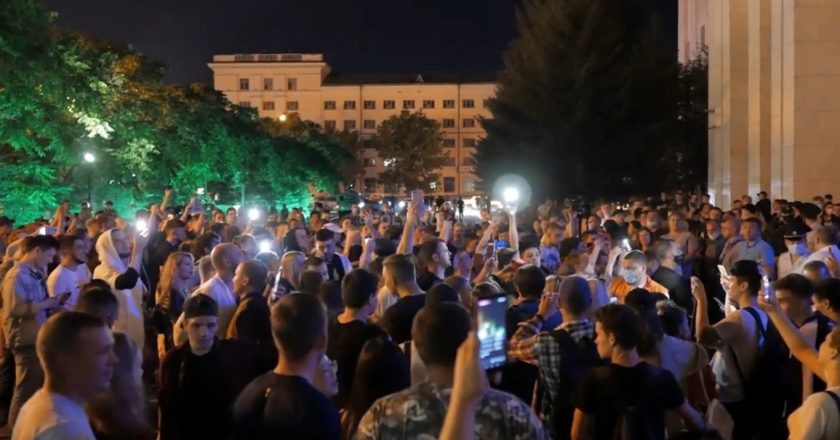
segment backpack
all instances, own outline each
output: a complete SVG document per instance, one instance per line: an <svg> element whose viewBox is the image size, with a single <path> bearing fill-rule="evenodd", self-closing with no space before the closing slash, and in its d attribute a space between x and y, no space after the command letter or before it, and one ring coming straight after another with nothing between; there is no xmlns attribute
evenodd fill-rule
<svg viewBox="0 0 840 440"><path fill-rule="evenodd" d="M754 319L759 335L759 347L755 363L751 371L750 377L746 379L734 350L732 353L736 368L741 381L750 418L756 426L771 427L777 426L779 421L783 418L787 390L790 384L790 375L787 366L787 360L783 350L783 342L778 332L769 320L766 327L762 324L759 313L750 306L743 309Z"/></svg>
<svg viewBox="0 0 840 440"><path fill-rule="evenodd" d="M584 338L577 342L572 337L564 328L551 332L551 336L559 346L561 357L557 395L553 396L545 396L546 407L544 411L548 416L547 424L554 439L569 439L575 407L575 394L579 384L584 375L593 368L604 365L604 361L599 356L594 340L590 338ZM542 385L541 390L548 390L546 386Z"/></svg>

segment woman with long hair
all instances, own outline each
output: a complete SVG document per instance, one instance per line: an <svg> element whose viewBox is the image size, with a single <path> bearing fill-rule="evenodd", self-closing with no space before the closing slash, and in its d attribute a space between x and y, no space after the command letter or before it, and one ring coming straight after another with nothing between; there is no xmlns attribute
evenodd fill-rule
<svg viewBox="0 0 840 440"><path fill-rule="evenodd" d="M109 390L95 398L87 404L86 411L90 420L92 428L98 440L150 440L155 438L156 434L149 421L148 410L142 380L142 355L136 344L124 334L114 332L114 342L113 351L117 358Z"/></svg>
<svg viewBox="0 0 840 440"><path fill-rule="evenodd" d="M158 350L161 360L167 350L172 347L172 327L182 313L184 303L190 294L189 281L193 278L194 266L193 256L185 252L174 252L168 256L160 273L160 280L157 286L155 318L158 335Z"/></svg>
<svg viewBox="0 0 840 440"><path fill-rule="evenodd" d="M408 360L400 348L385 337L377 337L367 341L363 347L358 360L353 383L346 408L343 409L341 416L342 440L348 440L353 438L362 417L376 400L387 395L406 389L410 386L410 378Z"/></svg>
<svg viewBox="0 0 840 440"><path fill-rule="evenodd" d="M301 276L303 272L306 256L303 252L297 251L287 251L283 256L280 263L280 272L282 277L291 284L294 289L298 289L299 287Z"/></svg>

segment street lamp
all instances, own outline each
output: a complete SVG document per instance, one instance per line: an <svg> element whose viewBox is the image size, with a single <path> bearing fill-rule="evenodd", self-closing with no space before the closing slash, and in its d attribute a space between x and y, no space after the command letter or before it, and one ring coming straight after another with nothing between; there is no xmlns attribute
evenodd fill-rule
<svg viewBox="0 0 840 440"><path fill-rule="evenodd" d="M511 204L515 203L519 198L520 194L518 189L513 187L507 187L503 192L503 198L506 203Z"/></svg>
<svg viewBox="0 0 840 440"><path fill-rule="evenodd" d="M89 164L87 172L88 202L93 210L92 197L92 180L93 164L96 159L93 153L89 152L84 152L83 157L84 161Z"/></svg>
<svg viewBox="0 0 840 440"><path fill-rule="evenodd" d="M284 113L283 113L279 115L279 121L281 122L285 122L287 119L287 115Z"/></svg>

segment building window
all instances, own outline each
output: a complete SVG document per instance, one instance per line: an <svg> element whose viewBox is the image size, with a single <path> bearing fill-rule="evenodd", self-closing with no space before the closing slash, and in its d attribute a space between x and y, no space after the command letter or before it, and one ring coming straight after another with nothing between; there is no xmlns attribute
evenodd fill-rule
<svg viewBox="0 0 840 440"><path fill-rule="evenodd" d="M376 127L376 121L374 120L364 120L363 123L363 128L368 129L375 129Z"/></svg>
<svg viewBox="0 0 840 440"><path fill-rule="evenodd" d="M476 187L475 180L473 177L468 176L464 176L462 180L463 190L464 193L472 193L476 191Z"/></svg>
<svg viewBox="0 0 840 440"><path fill-rule="evenodd" d="M435 101L433 100L423 100L422 108L427 109L434 109L435 107Z"/></svg>
<svg viewBox="0 0 840 440"><path fill-rule="evenodd" d="M445 128L454 128L455 126L455 120L453 119L443 119L442 122L442 127Z"/></svg>
<svg viewBox="0 0 840 440"><path fill-rule="evenodd" d="M324 101L324 110L335 110L336 108L336 102L331 100L329 101Z"/></svg>
<svg viewBox="0 0 840 440"><path fill-rule="evenodd" d="M367 110L371 110L376 108L376 101L370 100L365 100L363 103L363 108Z"/></svg>
<svg viewBox="0 0 840 440"><path fill-rule="evenodd" d="M386 100L384 101L383 102L383 108L386 109L395 109L395 101L393 100Z"/></svg>
<svg viewBox="0 0 840 440"><path fill-rule="evenodd" d="M444 138L442 142L442 146L445 148L454 148L455 146L455 139L449 138Z"/></svg>
<svg viewBox="0 0 840 440"><path fill-rule="evenodd" d="M244 107L251 107L251 105L250 101L241 101L237 104Z"/></svg>
<svg viewBox="0 0 840 440"><path fill-rule="evenodd" d="M462 165L465 166L475 166L476 164L476 162L474 158L472 157L466 157L462 159Z"/></svg>
<svg viewBox="0 0 840 440"><path fill-rule="evenodd" d="M455 192L455 178L453 177L444 177L443 182L443 187L445 188L442 190L446 193L451 193Z"/></svg>
<svg viewBox="0 0 840 440"><path fill-rule="evenodd" d="M275 105L274 101L264 101L262 104L262 109L265 110L269 111L275 109Z"/></svg>
<svg viewBox="0 0 840 440"><path fill-rule="evenodd" d="M443 108L449 109L454 108L455 108L455 100L448 99L443 101Z"/></svg>
<svg viewBox="0 0 840 440"><path fill-rule="evenodd" d="M455 166L455 159L453 158L454 157L448 156L444 158L444 166Z"/></svg>
<svg viewBox="0 0 840 440"><path fill-rule="evenodd" d="M356 121L354 120L345 120L344 123L344 130L348 131L355 130L356 128Z"/></svg>
<svg viewBox="0 0 840 440"><path fill-rule="evenodd" d="M287 111L296 111L300 108L299 107L298 101L287 101L286 106Z"/></svg>
<svg viewBox="0 0 840 440"><path fill-rule="evenodd" d="M463 127L466 128L471 128L475 127L475 119L469 118L463 120Z"/></svg>
<svg viewBox="0 0 840 440"><path fill-rule="evenodd" d="M364 180L364 192L369 193L371 193L376 192L377 186L377 180L373 178L367 178L365 179Z"/></svg>
<svg viewBox="0 0 840 440"><path fill-rule="evenodd" d="M336 121L332 120L325 120L324 122L324 126L325 130L330 131L334 131L336 128Z"/></svg>
<svg viewBox="0 0 840 440"><path fill-rule="evenodd" d="M298 83L296 78L288 78L287 81L287 90L297 90Z"/></svg>
<svg viewBox="0 0 840 440"><path fill-rule="evenodd" d="M273 90L273 78L264 78L264 90Z"/></svg>
<svg viewBox="0 0 840 440"><path fill-rule="evenodd" d="M372 149L374 148L373 141L370 139L363 139L362 142L363 148L368 149Z"/></svg>
<svg viewBox="0 0 840 440"><path fill-rule="evenodd" d="M356 108L356 102L351 100L345 100L343 106L344 110L355 110Z"/></svg>
<svg viewBox="0 0 840 440"><path fill-rule="evenodd" d="M483 107L485 108L489 108L490 106L491 99L489 98L487 98L483 100Z"/></svg>
<svg viewBox="0 0 840 440"><path fill-rule="evenodd" d="M373 158L365 158L364 161L364 166L369 167L374 167L376 166L375 159Z"/></svg>
<svg viewBox="0 0 840 440"><path fill-rule="evenodd" d="M383 160L383 164L387 169L387 167L391 167L395 165L395 159L393 158L387 158Z"/></svg>
<svg viewBox="0 0 840 440"><path fill-rule="evenodd" d="M462 102L462 107L465 108L474 108L475 104L473 99L464 99Z"/></svg>
<svg viewBox="0 0 840 440"><path fill-rule="evenodd" d="M249 79L247 78L240 78L239 83L239 89L242 90L249 90Z"/></svg>
<svg viewBox="0 0 840 440"><path fill-rule="evenodd" d="M464 138L463 140L463 144L462 144L464 148L474 148L476 147L476 143L475 139L471 138Z"/></svg>
<svg viewBox="0 0 840 440"><path fill-rule="evenodd" d="M404 100L403 103L403 108L406 109L414 109L415 107L415 101L413 100Z"/></svg>

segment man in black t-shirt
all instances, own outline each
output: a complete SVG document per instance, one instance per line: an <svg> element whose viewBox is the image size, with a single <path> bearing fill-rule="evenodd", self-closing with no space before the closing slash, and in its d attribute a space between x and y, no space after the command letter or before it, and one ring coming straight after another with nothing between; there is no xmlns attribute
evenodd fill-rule
<svg viewBox="0 0 840 440"><path fill-rule="evenodd" d="M419 251L418 259L423 268L422 273L418 279L418 284L421 290L427 291L437 284L441 283L445 277L446 271L451 265L451 252L443 240L435 238L425 240L420 246Z"/></svg>
<svg viewBox="0 0 840 440"><path fill-rule="evenodd" d="M653 440L665 440L665 410L675 410L691 429L706 430L706 425L702 418L686 401L675 378L666 370L652 366L642 361L636 349L641 337L641 320L629 306L610 304L596 311L596 345L600 356L611 361L610 365L592 369L584 377L580 384L572 430L572 438L590 437L597 440L619 438L643 438Z"/></svg>
<svg viewBox="0 0 840 440"><path fill-rule="evenodd" d="M337 372L339 390L336 400L339 407L343 407L347 396L351 389L359 355L366 341L385 334L378 326L368 323L368 319L376 307L376 296L378 284L378 277L373 273L363 269L356 269L346 275L342 283L341 295L344 306L344 311L331 321L328 330L328 337L327 356L336 361L338 367Z"/></svg>
<svg viewBox="0 0 840 440"><path fill-rule="evenodd" d="M382 325L396 344L400 344L411 339L411 326L417 312L425 306L425 293L417 284L415 267L410 256L404 255L392 255L384 260L383 276L385 285L390 292L398 294L400 298L394 305L387 309L382 320Z"/></svg>
<svg viewBox="0 0 840 440"><path fill-rule="evenodd" d="M273 337L279 352L279 362L274 370L256 378L240 394L234 406L234 438L251 440L260 439L339 439L340 428L338 411L330 400L310 383L327 347L327 317L324 305L316 296L303 293L294 293L284 297L272 308L271 321Z"/></svg>
<svg viewBox="0 0 840 440"><path fill-rule="evenodd" d="M186 225L179 219L170 219L165 224L164 231L153 235L150 239L149 244L145 250L143 257L146 281L150 292L156 292L156 288L159 281L161 268L170 254L178 249L179 244L186 239ZM149 295L150 301L154 301L155 295Z"/></svg>

